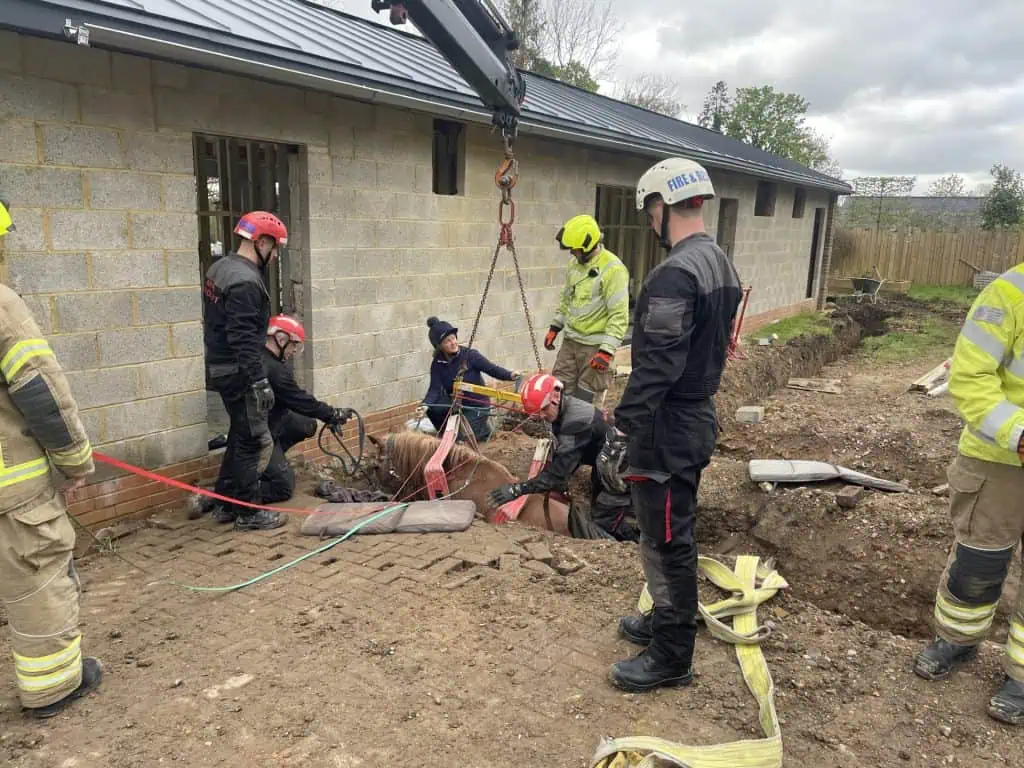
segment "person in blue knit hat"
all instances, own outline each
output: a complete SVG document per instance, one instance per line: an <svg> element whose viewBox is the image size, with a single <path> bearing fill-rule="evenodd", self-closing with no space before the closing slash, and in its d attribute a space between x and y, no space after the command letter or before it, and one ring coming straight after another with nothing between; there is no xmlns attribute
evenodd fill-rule
<svg viewBox="0 0 1024 768"><path fill-rule="evenodd" d="M454 384L464 361L467 369L462 379L467 383L485 385L482 373L503 381L515 381L521 377L520 372L508 370L491 362L477 350L460 346L457 335L459 330L447 322L432 316L427 319L428 337L434 351L434 356L430 369L430 382L428 390L417 413L419 419L425 414L437 430L441 431L452 401ZM478 443L484 443L491 435L488 419L491 406L490 398L467 392L463 398L463 412L470 424Z"/></svg>

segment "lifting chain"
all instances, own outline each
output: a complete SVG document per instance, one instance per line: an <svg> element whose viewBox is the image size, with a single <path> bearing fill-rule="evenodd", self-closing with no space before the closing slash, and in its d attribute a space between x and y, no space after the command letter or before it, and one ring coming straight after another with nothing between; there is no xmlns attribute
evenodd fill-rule
<svg viewBox="0 0 1024 768"><path fill-rule="evenodd" d="M468 343L468 348L472 348L489 291L500 251L503 246L511 252L520 294L533 350L538 372L542 369L540 356L516 250L512 228L515 220L515 203L512 197L512 191L518 180L518 164L511 147L509 137L504 136L504 159L495 173L495 184L502 193L498 211L499 232L498 239ZM460 380L465 371L466 362L465 360L459 373Z"/></svg>

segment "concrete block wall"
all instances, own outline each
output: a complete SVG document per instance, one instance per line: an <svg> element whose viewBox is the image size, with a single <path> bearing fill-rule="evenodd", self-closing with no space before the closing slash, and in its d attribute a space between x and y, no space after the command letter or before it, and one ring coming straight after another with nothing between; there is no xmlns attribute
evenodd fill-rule
<svg viewBox="0 0 1024 768"><path fill-rule="evenodd" d="M803 218L792 218L796 186L778 182L774 217L754 216L757 185L756 178L712 169L710 174L719 198L734 198L739 200L734 255L734 263L744 284L752 287L747 311L749 316L763 315L775 319L785 315L788 308L806 309L806 289L816 207L828 209L829 195L823 191L807 190ZM720 203L717 198L704 208L705 227L713 236L717 233ZM826 221L823 221L816 270L820 277Z"/></svg>
<svg viewBox="0 0 1024 768"><path fill-rule="evenodd" d="M146 466L163 466L194 457L205 449L205 407L196 244L196 197L190 137L171 132L161 135L154 107L150 62L0 31L0 196L10 200L18 231L5 238L6 279L24 296L67 374L92 440L106 452Z"/></svg>

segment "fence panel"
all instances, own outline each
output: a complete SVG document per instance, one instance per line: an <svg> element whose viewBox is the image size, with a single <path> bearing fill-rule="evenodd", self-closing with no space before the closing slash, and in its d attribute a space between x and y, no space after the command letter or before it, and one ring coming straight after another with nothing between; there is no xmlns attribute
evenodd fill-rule
<svg viewBox="0 0 1024 768"><path fill-rule="evenodd" d="M830 277L849 277L871 274L875 267L887 281L910 281L921 284L969 285L973 283L975 268L1000 273L1024 260L1024 232L1015 230L993 231L974 229L959 231L935 231L912 229L878 232L873 229L841 229L836 231Z"/></svg>

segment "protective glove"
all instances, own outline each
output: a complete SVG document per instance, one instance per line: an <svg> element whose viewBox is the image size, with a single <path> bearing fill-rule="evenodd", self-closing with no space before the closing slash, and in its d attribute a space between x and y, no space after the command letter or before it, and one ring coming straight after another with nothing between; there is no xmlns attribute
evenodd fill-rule
<svg viewBox="0 0 1024 768"><path fill-rule="evenodd" d="M550 351L555 349L555 341L560 329L550 326L544 340L544 348Z"/></svg>
<svg viewBox="0 0 1024 768"><path fill-rule="evenodd" d="M603 372L608 370L612 361L612 355L605 351L599 351L590 359L590 367L598 371Z"/></svg>
<svg viewBox="0 0 1024 768"><path fill-rule="evenodd" d="M352 414L351 409L345 408L336 408L331 418L327 423L331 428L336 429L341 427L351 418Z"/></svg>
<svg viewBox="0 0 1024 768"><path fill-rule="evenodd" d="M496 509L514 500L522 495L522 485L519 483L501 485L488 495L488 504L490 508Z"/></svg>
<svg viewBox="0 0 1024 768"><path fill-rule="evenodd" d="M251 390L253 394L256 410L261 414L267 414L273 408L275 401L275 397L270 384L267 378L261 378L251 384Z"/></svg>

